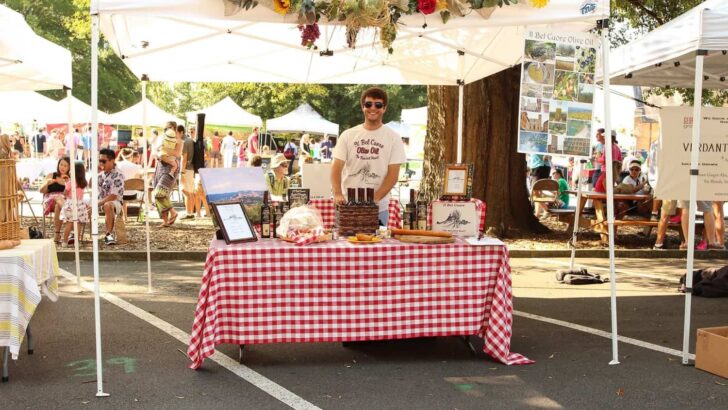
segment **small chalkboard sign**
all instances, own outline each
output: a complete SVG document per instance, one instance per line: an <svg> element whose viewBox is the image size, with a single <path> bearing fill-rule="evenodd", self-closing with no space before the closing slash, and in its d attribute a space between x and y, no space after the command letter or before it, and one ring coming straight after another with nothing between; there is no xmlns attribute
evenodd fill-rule
<svg viewBox="0 0 728 410"><path fill-rule="evenodd" d="M261 166L265 173L270 167L271 162L272 158L270 157L262 157L261 160Z"/></svg>
<svg viewBox="0 0 728 410"><path fill-rule="evenodd" d="M289 188L287 193L288 197L289 207L292 208L299 206L308 204L310 197L310 190L307 188Z"/></svg>

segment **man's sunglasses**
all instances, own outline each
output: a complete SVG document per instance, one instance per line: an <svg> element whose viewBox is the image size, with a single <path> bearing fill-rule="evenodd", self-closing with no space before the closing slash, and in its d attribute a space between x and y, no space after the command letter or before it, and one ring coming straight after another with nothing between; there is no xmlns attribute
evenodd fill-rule
<svg viewBox="0 0 728 410"><path fill-rule="evenodd" d="M105 159L99 159L99 163L102 164L104 164L108 161Z"/></svg>
<svg viewBox="0 0 728 410"><path fill-rule="evenodd" d="M374 102L368 101L363 103L366 108L372 108L370 107L374 106L378 109L380 109L384 107L384 103L380 102Z"/></svg>
<svg viewBox="0 0 728 410"><path fill-rule="evenodd" d="M636 168L630 168L630 171L641 171L641 169L639 168L634 167Z"/></svg>

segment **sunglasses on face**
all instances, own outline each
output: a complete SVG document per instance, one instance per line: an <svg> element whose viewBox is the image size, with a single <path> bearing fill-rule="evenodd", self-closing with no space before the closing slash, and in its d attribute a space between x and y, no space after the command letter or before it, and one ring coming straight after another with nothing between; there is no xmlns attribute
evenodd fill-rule
<svg viewBox="0 0 728 410"><path fill-rule="evenodd" d="M641 171L641 169L639 168L630 168L630 171Z"/></svg>
<svg viewBox="0 0 728 410"><path fill-rule="evenodd" d="M365 102L364 103L364 107L369 108L370 108L373 106L377 108L378 109L380 109L384 107L384 104L381 102L375 102L367 101Z"/></svg>
<svg viewBox="0 0 728 410"><path fill-rule="evenodd" d="M99 163L102 164L104 164L108 161L105 159L99 159Z"/></svg>

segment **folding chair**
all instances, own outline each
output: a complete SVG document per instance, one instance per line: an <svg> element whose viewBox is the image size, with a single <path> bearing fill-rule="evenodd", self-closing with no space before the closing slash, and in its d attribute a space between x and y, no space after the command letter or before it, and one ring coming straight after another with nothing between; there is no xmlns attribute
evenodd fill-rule
<svg viewBox="0 0 728 410"><path fill-rule="evenodd" d="M557 181L549 178L537 180L532 186L530 198L531 204L535 207L536 203L552 203L558 198L559 186Z"/></svg>
<svg viewBox="0 0 728 410"><path fill-rule="evenodd" d="M139 191L142 195L137 194L135 198L131 199L124 199L124 203L123 210L125 220L127 220L127 207L129 203L138 203L139 211L137 217L137 221L139 221L143 212L143 195L145 192L144 180L141 178L133 178L124 181L124 191Z"/></svg>

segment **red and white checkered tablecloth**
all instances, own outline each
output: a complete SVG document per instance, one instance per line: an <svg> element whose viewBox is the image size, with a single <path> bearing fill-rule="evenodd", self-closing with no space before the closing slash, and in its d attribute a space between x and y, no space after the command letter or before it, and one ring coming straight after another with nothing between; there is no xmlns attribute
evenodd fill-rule
<svg viewBox="0 0 728 410"><path fill-rule="evenodd" d="M309 201L309 205L311 205L318 209L322 217L325 229L331 229L335 223L335 208L333 199L313 199ZM390 197L389 208L389 214L388 229L401 228L402 221L401 220L401 206L398 200Z"/></svg>
<svg viewBox="0 0 728 410"><path fill-rule="evenodd" d="M226 246L223 241L213 241L208 252L188 350L192 369L198 369L205 359L213 354L217 345L225 343L244 345L267 343L356 341L397 339L434 336L477 335L484 338L484 352L505 364L527 364L533 361L510 351L512 320L511 280L507 246L471 246L459 239L454 244L434 245L406 244L389 239L377 245L357 245L341 240L299 247L282 241L268 240Z"/></svg>
<svg viewBox="0 0 728 410"><path fill-rule="evenodd" d="M476 204L476 210L479 214L480 223L479 226L479 232L484 232L487 210L487 206L485 202L476 198L472 198L468 201ZM428 207L428 214L427 225L432 227L432 203ZM432 202L447 202L449 201L443 201L437 200Z"/></svg>

